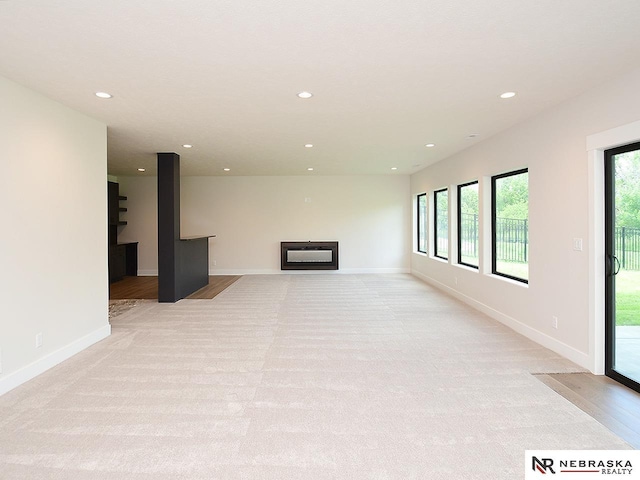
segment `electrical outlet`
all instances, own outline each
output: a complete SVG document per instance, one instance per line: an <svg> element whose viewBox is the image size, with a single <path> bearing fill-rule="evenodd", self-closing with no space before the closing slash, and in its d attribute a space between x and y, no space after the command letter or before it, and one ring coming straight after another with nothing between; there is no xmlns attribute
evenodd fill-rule
<svg viewBox="0 0 640 480"><path fill-rule="evenodd" d="M35 344L36 348L40 348L42 346L43 342L43 335L41 332L36 335L36 337Z"/></svg>
<svg viewBox="0 0 640 480"><path fill-rule="evenodd" d="M454 284L457 285L458 285L458 281L457 277L454 277Z"/></svg>
<svg viewBox="0 0 640 480"><path fill-rule="evenodd" d="M213 266L216 266L217 265L217 261L215 260L213 260Z"/></svg>
<svg viewBox="0 0 640 480"><path fill-rule="evenodd" d="M558 317L554 316L552 318L552 325L554 329L558 329Z"/></svg>
<svg viewBox="0 0 640 480"><path fill-rule="evenodd" d="M574 238L573 241L573 250L576 251L582 251L583 249L583 239L581 238Z"/></svg>
<svg viewBox="0 0 640 480"><path fill-rule="evenodd" d="M0 349L0 375L2 372L2 349Z"/></svg>

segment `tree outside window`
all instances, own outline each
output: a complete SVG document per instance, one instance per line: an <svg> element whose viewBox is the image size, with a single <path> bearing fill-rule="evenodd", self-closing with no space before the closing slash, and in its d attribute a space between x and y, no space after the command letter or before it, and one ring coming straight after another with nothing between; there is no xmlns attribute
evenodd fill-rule
<svg viewBox="0 0 640 480"><path fill-rule="evenodd" d="M434 231L435 235L434 242L434 256L444 259L448 259L448 189L443 189L434 192L435 213L434 217Z"/></svg>
<svg viewBox="0 0 640 480"><path fill-rule="evenodd" d="M492 177L492 273L528 283L529 278L528 261L529 248L528 215L528 169L521 170Z"/></svg>
<svg viewBox="0 0 640 480"><path fill-rule="evenodd" d="M426 192L417 196L417 251L423 253L427 253L427 244L426 221Z"/></svg>
<svg viewBox="0 0 640 480"><path fill-rule="evenodd" d="M458 263L464 265L476 268L479 266L479 211L478 188L478 182L476 181L458 186Z"/></svg>

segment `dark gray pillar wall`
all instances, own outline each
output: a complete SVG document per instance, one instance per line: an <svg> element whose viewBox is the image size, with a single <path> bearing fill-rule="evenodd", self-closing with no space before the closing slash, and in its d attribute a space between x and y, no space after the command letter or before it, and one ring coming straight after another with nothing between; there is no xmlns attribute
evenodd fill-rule
<svg viewBox="0 0 640 480"><path fill-rule="evenodd" d="M175 302L180 299L178 283L178 268L179 256L178 247L180 239L180 176L179 155L175 153L157 153L157 166L158 184L157 188L158 204L158 291L159 302Z"/></svg>
<svg viewBox="0 0 640 480"><path fill-rule="evenodd" d="M158 294L159 302L175 302L187 296L208 284L208 238L214 235L182 239L180 229L180 174L179 155L175 153L157 153L158 186Z"/></svg>

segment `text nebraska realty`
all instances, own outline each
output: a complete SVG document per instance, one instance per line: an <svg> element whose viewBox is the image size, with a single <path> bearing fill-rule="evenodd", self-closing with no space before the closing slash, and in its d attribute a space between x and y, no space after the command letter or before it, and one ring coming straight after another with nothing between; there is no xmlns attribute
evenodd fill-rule
<svg viewBox="0 0 640 480"><path fill-rule="evenodd" d="M633 467L631 461L627 460L560 460L559 465L561 472L566 472L573 471L577 473L578 470L584 471L585 469L607 475L630 475Z"/></svg>

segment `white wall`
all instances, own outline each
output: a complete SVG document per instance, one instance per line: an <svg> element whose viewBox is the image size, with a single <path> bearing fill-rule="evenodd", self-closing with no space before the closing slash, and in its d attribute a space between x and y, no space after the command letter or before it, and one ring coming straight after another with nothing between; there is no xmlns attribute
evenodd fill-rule
<svg viewBox="0 0 640 480"><path fill-rule="evenodd" d="M453 193L457 184L480 178L486 199L489 176L525 167L529 167L530 247L530 280L528 286L490 275L490 259L486 256L479 272L444 262L416 253L412 254L411 267L415 275L437 285L509 325L520 332L592 370L599 370L594 362L595 339L590 334L589 322L596 296L593 285L596 281L589 259L595 258L602 263L604 252L592 250L602 245L593 240L592 228L601 233L602 227L592 223L596 221L590 204L602 203L601 190L590 183L590 166L586 148L587 136L640 119L640 70L636 70L547 111L511 129L413 175L411 181L412 197L448 185ZM573 251L573 238L583 238L584 251ZM484 204L485 221L484 238L488 240L488 205ZM558 316L558 330L552 327L552 316ZM604 321L600 314L595 321Z"/></svg>
<svg viewBox="0 0 640 480"><path fill-rule="evenodd" d="M283 177L182 177L181 182L181 206L182 234L217 234L216 238L210 241L210 274L280 273L280 241L339 240L340 272L408 272L411 243L411 206L408 175L323 177L310 175ZM128 196L127 226L122 229L119 241L139 241L139 274L157 274L157 254L156 177L118 177L122 194Z"/></svg>
<svg viewBox="0 0 640 480"><path fill-rule="evenodd" d="M3 207L2 230L0 237L0 263L2 270L0 277L0 342L2 369L0 376L0 395L83 349L109 334L106 208L106 126L14 83L0 77L0 148L2 152L0 186L0 203ZM35 341L37 333L42 333L42 347L36 348Z"/></svg>

